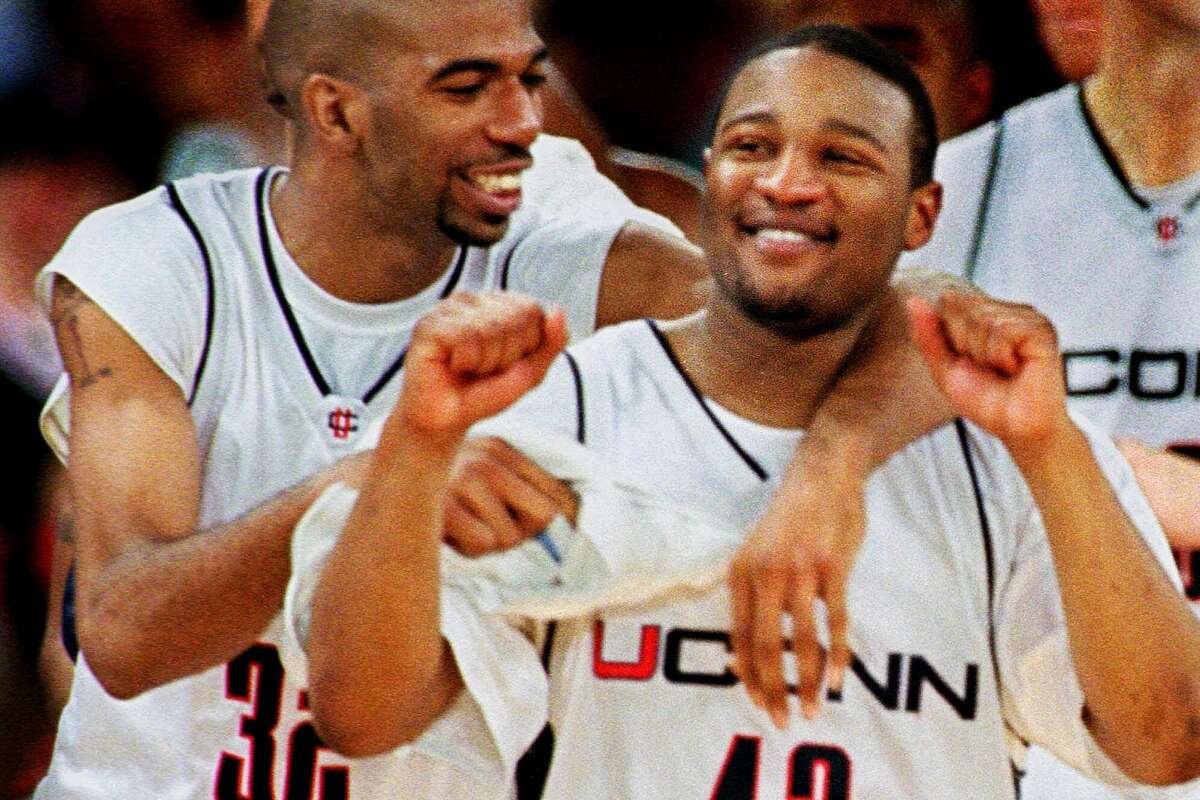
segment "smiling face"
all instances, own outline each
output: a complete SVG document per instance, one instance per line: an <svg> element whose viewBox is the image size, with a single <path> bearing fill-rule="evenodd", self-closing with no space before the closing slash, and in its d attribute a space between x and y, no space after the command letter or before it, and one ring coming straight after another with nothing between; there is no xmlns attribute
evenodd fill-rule
<svg viewBox="0 0 1200 800"><path fill-rule="evenodd" d="M880 295L901 250L920 247L929 238L940 201L940 187L932 183L913 189L911 177L913 110L904 90L853 60L807 47L774 51L748 64L734 81L722 107L706 167L709 207L708 252L720 294L748 316L782 332L805 335L841 325Z"/></svg>
<svg viewBox="0 0 1200 800"><path fill-rule="evenodd" d="M365 208L375 209L381 226L401 228L431 224L452 240L485 246L501 239L521 199L521 173L531 165L530 147L541 130L542 113L539 89L544 81L545 48L533 30L526 0L466 0L450 4L425 0L393 3L392 17L379 29L376 61L361 85L370 98L370 118L358 157Z"/></svg>

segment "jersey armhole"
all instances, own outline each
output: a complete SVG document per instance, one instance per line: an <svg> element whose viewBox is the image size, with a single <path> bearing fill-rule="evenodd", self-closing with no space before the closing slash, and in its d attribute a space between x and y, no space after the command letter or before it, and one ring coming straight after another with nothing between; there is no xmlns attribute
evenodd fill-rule
<svg viewBox="0 0 1200 800"><path fill-rule="evenodd" d="M1002 154L1005 131L1005 119L1003 115L996 121L996 132L991 146L988 168L982 190L973 234L963 275L966 280L972 283L976 282L978 264L986 234L989 212Z"/></svg>
<svg viewBox="0 0 1200 800"><path fill-rule="evenodd" d="M215 283L210 251L196 223L184 204L174 182L169 182L165 186L172 207L179 215L196 242L204 265L206 284L206 317L203 343L187 401L188 407L192 406L205 371L211 347L215 323Z"/></svg>
<svg viewBox="0 0 1200 800"><path fill-rule="evenodd" d="M990 522L986 509L982 487L971 450L968 432L963 418L955 418L954 424L971 484L979 525L986 572L986 592L988 643L998 704L1002 704L1002 683L996 638L995 610L996 576L994 545ZM1005 730L1027 748L1030 744L1007 721L1003 720ZM1014 785L1019 797L1019 782L1023 774L1016 763L1011 763Z"/></svg>
<svg viewBox="0 0 1200 800"><path fill-rule="evenodd" d="M575 390L576 408L576 439L581 444L586 444L586 416L583 384L581 371L577 361L569 351L563 351L571 372Z"/></svg>

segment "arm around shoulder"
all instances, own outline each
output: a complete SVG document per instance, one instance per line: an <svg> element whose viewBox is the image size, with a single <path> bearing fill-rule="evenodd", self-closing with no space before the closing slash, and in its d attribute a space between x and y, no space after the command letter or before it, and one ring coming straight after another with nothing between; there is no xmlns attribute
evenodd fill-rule
<svg viewBox="0 0 1200 800"><path fill-rule="evenodd" d="M627 222L612 243L605 261L597 305L596 328L638 318L672 319L687 315L699 309L708 295L710 281L703 255L699 248L679 237L640 222Z"/></svg>

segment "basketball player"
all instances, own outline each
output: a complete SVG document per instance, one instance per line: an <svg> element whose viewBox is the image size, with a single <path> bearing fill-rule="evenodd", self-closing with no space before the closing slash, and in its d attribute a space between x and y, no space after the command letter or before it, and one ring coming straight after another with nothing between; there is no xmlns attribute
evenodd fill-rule
<svg viewBox="0 0 1200 800"><path fill-rule="evenodd" d="M919 82L904 63L861 34L842 28L805 29L749 62L727 94L706 166L712 233L709 261L718 289L704 312L674 323L631 322L600 332L552 365L544 383L505 415L533 440L578 437L606 464L581 477L579 521L599 559L581 563L571 540L560 570L533 545L524 561L495 561L485 572L500 580L453 583L440 595L440 511L455 450L470 423L496 412L537 382L564 338L562 316L512 297L457 297L419 323L403 395L386 423L357 503L313 509L340 536L318 580L306 636L314 713L338 747L366 754L430 736L468 771L519 749L518 732L541 670L533 646L499 670L495 654L515 646L471 607L499 584L554 594L556 580L590 590L636 563L648 574L687 572L680 563L728 555L789 458L815 406L874 313L900 251L924 244L937 217L941 188L932 181L933 115ZM881 469L869 492L868 532L850 591L856 657L852 674L820 716L771 718L748 702L731 667L730 601L718 578L648 602L619 595L606 608L561 620L548 646L549 714L558 736L545 798L781 797L868 798L1015 797L1008 737L1034 738L1107 779L1171 783L1200 772L1200 752L1188 728L1195 717L1200 628L1172 581L1167 545L1128 467L1105 437L1066 410L1060 358L1051 325L1031 308L954 295L937 311L919 302L913 306L914 330L946 399L966 418L909 447ZM608 480L708 513L725 525L723 541L693 528L598 527L585 521L593 487ZM472 702L477 723L459 754L444 745L444 710L459 722ZM792 608L797 626L809 624L809 607Z"/></svg>
<svg viewBox="0 0 1200 800"><path fill-rule="evenodd" d="M70 376L70 488L77 515L78 636L82 655L41 798L366 798L390 795L370 770L327 753L309 722L306 693L283 670L277 653L279 605L289 568L287 542L297 518L329 481L359 474L364 460L345 457L363 429L395 400L411 325L442 295L461 288L514 288L563 304L574 336L627 317L679 315L699 302L689 290L702 271L695 251L596 177L584 152L570 142L540 138L539 87L545 50L531 28L526 0L471 0L448 7L432 0L276 0L269 13L262 44L275 104L294 124L295 152L289 168L198 177L102 211L82 223L39 281ZM570 495L532 481L495 498L463 498L462 536L495 534L497 515L521 536L537 530ZM47 421L48 434L66 453L66 396L58 395Z"/></svg>
<svg viewBox="0 0 1200 800"><path fill-rule="evenodd" d="M536 138L540 128L537 94L544 54L521 1L463 3L454 15L434 3L279 3L266 31L265 54L281 105L297 129L293 168L196 179L104 211L83 223L43 277L72 381L71 485L77 504L80 665L42 797L275 797L339 797L353 781L340 761L325 755L307 723L302 690L281 672L270 627L287 576L287 534L316 487L355 466L344 461L293 491L266 501L339 459L373 414L392 405L407 336L416 317L451 288L513 286L566 304L577 334L622 315L690 302L685 289L694 268L688 252L594 174L585 153L568 141ZM633 251L652 261L644 271L626 262ZM371 30L385 42L373 51Z"/></svg>
<svg viewBox="0 0 1200 800"><path fill-rule="evenodd" d="M960 273L994 296L1037 304L1055 324L1062 342L1070 403L1115 437L1134 440L1123 445L1174 547L1187 551L1180 565L1190 596L1197 596L1194 547L1200 546L1200 519L1197 515L1200 466L1162 450L1186 450L1200 440L1200 365L1197 354L1200 326L1192 302L1200 293L1200 43L1200 4L1192 0L1103 0L1100 66L1094 77L1013 109L996 123L941 147L937 173L946 190L946 211L929 246L912 256L912 261ZM1033 759L1025 794L1031 798L1112 798L1098 787L1081 787L1066 770L1041 771L1041 755ZM1200 785L1182 795L1200 799Z"/></svg>

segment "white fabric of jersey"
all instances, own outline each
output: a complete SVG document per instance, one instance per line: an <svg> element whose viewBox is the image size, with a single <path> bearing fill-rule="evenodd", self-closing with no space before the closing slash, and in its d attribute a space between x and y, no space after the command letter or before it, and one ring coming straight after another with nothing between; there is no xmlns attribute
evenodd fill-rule
<svg viewBox="0 0 1200 800"><path fill-rule="evenodd" d="M464 577L456 561L444 567L443 626L492 741L463 767L490 753L500 775L542 724L530 719L517 742L502 742L536 701L527 697L506 712L507 695L487 687L485 677L534 689L541 671L532 642L523 658L494 655L520 642L495 631L504 615L560 617L550 648L548 708L557 743L544 798L636 798L867 797L872 798L1015 797L1010 759L1011 733L1038 742L1089 773L1120 783L1124 778L1091 741L1079 720L1082 698L1069 656L1057 585L1040 516L1019 473L1000 443L967 424L964 430L986 511L989 536L984 535L965 452L953 425L915 443L889 461L868 483L867 534L848 591L855 669L813 722L795 715L782 733L751 703L729 669L729 607L722 579L728 558L763 507L803 434L755 424L700 398L651 324L635 321L607 329L572 348L581 372L583 438L594 459L602 459L590 484L582 483L579 530L552 534L564 561L556 570L535 540ZM549 441L576 433L576 383L561 357L542 384L491 425L534 456L551 471L569 476ZM340 487L327 491L324 510L305 521L320 529L296 534L287 623L302 635L306 601L327 553L353 505L353 493ZM1079 418L1104 473L1159 562L1178 581L1165 540L1128 467L1107 438ZM659 580L655 597L625 595L620 579L624 569ZM657 497L665 512L650 520L644 502L623 502L620 495ZM426 734L427 752L453 759L452 747L434 743L448 728ZM468 631L463 628L464 609L486 617ZM595 502L611 506L603 518L587 516ZM989 583L985 541L996 564ZM517 681L514 670L531 670L528 681ZM543 429L540 446L529 427ZM609 496L589 494L607 484Z"/></svg>
<svg viewBox="0 0 1200 800"><path fill-rule="evenodd" d="M614 236L631 219L676 232L667 220L637 208L598 172L579 143L542 135L533 146L534 166L525 173L522 202L504 238L492 247L460 249L442 277L417 297L376 307L345 303L312 285L282 247L269 212L269 184L281 172L251 170L191 178L175 186L211 257L213 306L208 301L209 282L199 246L163 188L92 214L81 223L37 281L41 302L48 308L54 274L66 276L126 331L191 400L202 460L201 529L231 521L353 450L358 435L393 406L402 379L381 380L404 352L415 323L449 287L472 290L510 288L565 307L572 336L587 334L594 325L600 274ZM116 797L197 800L234 798L305 800L363 800L395 796L392 772L384 782L374 760L351 763L316 746L302 686L285 674L276 649L283 632L277 617L254 648L232 662L121 702L106 695L81 656L69 703L63 714L49 773L36 792L38 800L97 800ZM267 273L273 261L284 296L331 395L325 398L302 357ZM65 387L59 387L44 413L43 432L64 458L69 418ZM419 778L429 798L453 794L429 771ZM208 330L212 332L203 374L199 376ZM363 394L378 382L378 392L367 402Z"/></svg>
<svg viewBox="0 0 1200 800"><path fill-rule="evenodd" d="M558 477L569 482L582 499L576 529L559 517L537 542L483 558L466 558L443 546L442 632L458 657L467 693L414 744L391 754L396 776L414 776L412 760L416 755L440 763L472 781L476 798L504 797L510 790L516 764L547 720L547 683L537 652L517 629L528 629L528 622L588 615L600 609L627 607L668 595L709 589L721 581L734 541L721 521L633 487L611 471L604 459L566 435L542 428L526 428L508 421L477 425L472 435L500 435ZM306 642L313 595L325 564L359 495L341 483L328 487L299 522L292 543L292 574L284 602L284 623L288 635L280 651L289 674L303 683L307 675ZM628 539L602 535L610 530L641 530L654 535ZM378 427L362 444L373 446Z"/></svg>
<svg viewBox="0 0 1200 800"><path fill-rule="evenodd" d="M1200 320L1194 306L1200 292L1200 174L1155 191L1129 186L1090 117L1079 86L1073 85L1009 110L1002 119L941 146L934 175L945 186L944 207L930 243L901 262L961 274L997 297L1033 304L1055 324L1066 361L1070 404L1113 436L1131 436L1158 447L1200 442ZM1081 778L1035 750L1024 785L1025 800L1101 800L1115 798L1200 798L1200 782L1165 790L1138 789L1119 794ZM1164 240L1159 225L1173 219L1173 236Z"/></svg>

